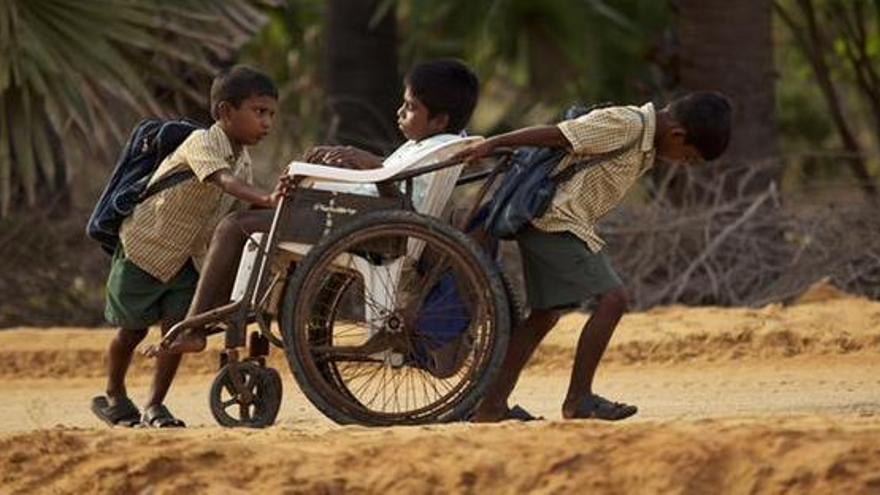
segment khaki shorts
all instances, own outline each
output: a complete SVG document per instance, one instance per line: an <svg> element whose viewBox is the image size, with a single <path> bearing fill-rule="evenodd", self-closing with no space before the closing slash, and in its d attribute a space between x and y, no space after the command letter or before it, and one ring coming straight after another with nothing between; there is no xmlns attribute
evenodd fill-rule
<svg viewBox="0 0 880 495"><path fill-rule="evenodd" d="M622 282L604 251L593 253L581 239L569 232L546 232L532 227L528 227L516 236L522 258L528 303L532 309L574 309L593 296L599 296L622 286Z"/></svg>

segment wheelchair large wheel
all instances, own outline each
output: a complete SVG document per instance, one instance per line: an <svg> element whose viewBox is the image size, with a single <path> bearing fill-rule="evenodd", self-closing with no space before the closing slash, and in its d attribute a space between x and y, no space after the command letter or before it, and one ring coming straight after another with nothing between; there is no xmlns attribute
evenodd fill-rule
<svg viewBox="0 0 880 495"><path fill-rule="evenodd" d="M335 422L373 425L420 424L461 420L472 411L504 359L510 334L510 316L504 285L492 262L466 235L435 219L407 211L386 211L367 214L322 240L300 263L284 293L281 317L285 354L304 395L320 410Z"/></svg>

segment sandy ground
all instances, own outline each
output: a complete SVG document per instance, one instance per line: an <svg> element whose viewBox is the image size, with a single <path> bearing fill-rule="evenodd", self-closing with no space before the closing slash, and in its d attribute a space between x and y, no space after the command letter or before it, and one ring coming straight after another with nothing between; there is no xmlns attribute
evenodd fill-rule
<svg viewBox="0 0 880 495"><path fill-rule="evenodd" d="M270 360L285 376L285 398L277 425L261 431L226 430L215 425L207 406L207 393L217 361L216 350L187 358L167 404L192 427L184 431L125 430L104 428L88 411L88 400L103 389L104 347L112 334L109 329L10 329L0 334L0 493L246 493L522 493L880 493L880 304L846 296L820 286L792 306L739 309L666 307L625 316L597 379L597 392L641 406L638 416L618 424L561 421L558 407L567 384L573 346L585 315L566 316L541 348L512 399L548 420L529 424L457 425L375 429L336 426L318 413L299 392L279 352ZM139 359L132 365L131 394L142 399L149 381L150 362Z"/></svg>

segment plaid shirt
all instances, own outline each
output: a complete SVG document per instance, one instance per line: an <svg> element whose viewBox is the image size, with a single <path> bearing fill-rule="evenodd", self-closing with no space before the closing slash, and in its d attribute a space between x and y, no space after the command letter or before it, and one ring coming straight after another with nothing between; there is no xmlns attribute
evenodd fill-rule
<svg viewBox="0 0 880 495"><path fill-rule="evenodd" d="M561 122L558 127L570 143L572 150L559 166L560 170L586 156L608 152L628 145L642 133L642 121L636 112L641 112L644 117L645 127L641 142L628 151L613 159L586 168L559 186L550 206L543 216L532 220L532 224L542 230L550 232L570 231L585 242L594 253L600 251L605 244L596 231L596 225L601 218L622 201L626 192L644 172L652 166L655 155L653 144L656 126L656 117L653 105L649 103L641 107L612 107L596 110L576 119Z"/></svg>
<svg viewBox="0 0 880 495"><path fill-rule="evenodd" d="M205 179L219 170L226 169L247 182L252 182L251 160L246 149L235 155L231 142L221 127L215 123L211 128L194 132L170 155L161 163L153 177L151 183L168 174L189 167L195 174L197 180L188 180L155 194L137 206L131 216L124 221L120 231L120 236L126 257L142 269L163 282L168 282L192 257L196 266L200 266L215 228L221 219L233 208L236 199Z"/></svg>

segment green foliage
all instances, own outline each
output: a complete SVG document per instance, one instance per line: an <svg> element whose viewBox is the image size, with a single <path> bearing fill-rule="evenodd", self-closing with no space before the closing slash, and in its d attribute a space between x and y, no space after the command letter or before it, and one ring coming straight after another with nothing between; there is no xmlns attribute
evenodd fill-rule
<svg viewBox="0 0 880 495"><path fill-rule="evenodd" d="M140 115L164 115L187 100L203 102L203 96L188 83L196 75L213 73L217 61L225 58L263 24L262 15L249 0L217 2L206 0L78 0L6 0L0 3L0 216L7 215L15 202L33 206L41 192L50 193L67 185L56 180L58 175L65 175L65 165L58 141L62 134L75 133L83 142L103 145L108 132L119 137L122 133L117 118L123 110L131 110ZM159 95L157 88L170 89L176 97L165 100Z"/></svg>
<svg viewBox="0 0 880 495"><path fill-rule="evenodd" d="M481 78L482 98L472 126L475 131L485 133L553 118L560 108L574 101L644 101L665 91L662 68L658 67L658 53L667 49L669 15L666 3L653 0L584 1L552 0L537 2L522 0L388 0L380 4L373 18L375 23L393 8L398 20L400 73L404 73L417 61L438 57L458 57L473 65ZM243 50L238 60L268 69L280 87L282 108L275 124L278 132L258 151L274 163L321 141L326 98L321 77L325 2L318 0L289 0L269 11L269 24Z"/></svg>
<svg viewBox="0 0 880 495"><path fill-rule="evenodd" d="M324 30L325 1L321 0L292 0L267 10L268 20L264 28L245 45L240 52L238 61L259 67L269 73L279 88L279 111L274 124L275 130L266 143L257 150L264 162L275 164L291 159L293 155L321 141L320 133L325 100L325 94L320 76L321 59L323 46L321 41ZM274 171L272 176L264 179L275 181Z"/></svg>
<svg viewBox="0 0 880 495"><path fill-rule="evenodd" d="M880 145L880 75L877 62L880 49L880 0L776 0L777 26L777 45L789 48L777 50L776 70L780 73L778 111L786 151L809 155L803 161L806 178L821 177L823 181L848 177L841 163L848 163L855 178L864 177L864 182L870 184L870 175L876 176L879 163L875 153L864 152Z"/></svg>
<svg viewBox="0 0 880 495"><path fill-rule="evenodd" d="M777 94L777 120L782 134L787 137L787 142L791 151L795 151L807 149L815 149L824 145L825 141L832 135L833 128L821 103L821 97L813 88L806 84L796 84L791 80L786 84L780 86L780 90Z"/></svg>
<svg viewBox="0 0 880 495"><path fill-rule="evenodd" d="M402 41L401 56L403 66L408 67L418 60L440 56L455 56L470 62L477 70L485 89L483 102L504 109L483 125L484 129L520 125L529 120L541 120L554 113L562 106L573 101L630 101L650 98L660 90L660 79L650 56L662 42L669 16L665 2L641 0L624 0L615 2L552 0L537 2L525 0L456 0L441 2L422 0L399 1L398 14Z"/></svg>

